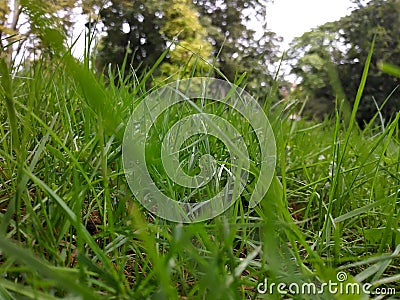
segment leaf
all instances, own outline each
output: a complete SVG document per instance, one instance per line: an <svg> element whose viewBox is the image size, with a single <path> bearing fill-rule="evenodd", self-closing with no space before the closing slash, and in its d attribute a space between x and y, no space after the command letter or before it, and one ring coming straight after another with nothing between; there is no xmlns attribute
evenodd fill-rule
<svg viewBox="0 0 400 300"><path fill-rule="evenodd" d="M400 78L400 67L384 62L382 63L380 63L379 66L382 71L383 72Z"/></svg>
<svg viewBox="0 0 400 300"><path fill-rule="evenodd" d="M69 276L65 275L61 272L57 271L57 268L54 268L48 265L48 263L38 258L32 253L28 250L21 247L8 240L3 236L0 239L0 248L4 254L27 266L31 269L38 272L38 273L47 278L55 281L57 285L75 294L80 295L85 299L91 300L97 298L95 294L91 292L88 288L82 285L78 282L76 277Z"/></svg>
<svg viewBox="0 0 400 300"><path fill-rule="evenodd" d="M340 216L335 218L334 221L336 223L342 222L368 212L372 209L378 206L387 202L387 199L384 199L371 203L359 208L353 210Z"/></svg>

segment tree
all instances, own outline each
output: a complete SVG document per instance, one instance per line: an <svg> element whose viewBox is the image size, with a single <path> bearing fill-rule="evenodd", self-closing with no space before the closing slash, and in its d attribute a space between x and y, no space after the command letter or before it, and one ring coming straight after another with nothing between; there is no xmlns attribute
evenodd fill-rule
<svg viewBox="0 0 400 300"><path fill-rule="evenodd" d="M203 24L207 30L209 39L214 47L214 56L218 55L217 60L219 68L231 82L234 80L238 73L248 72L248 88L262 99L265 99L266 93L265 87L272 83L273 77L267 67L276 63L279 59L277 54L279 49L277 45L281 38L267 29L266 8L268 1L256 0L194 0L202 17L201 19ZM257 37L255 31L246 27L246 23L257 19L260 27L261 36Z"/></svg>
<svg viewBox="0 0 400 300"><path fill-rule="evenodd" d="M198 42L202 39L212 45L212 56L216 59L217 66L230 80L234 80L237 73L250 72L249 81L254 87L267 84L271 79L267 66L277 61L277 48L276 43L278 39L275 34L267 31L264 24L264 34L259 38L255 39L254 32L245 26L245 22L249 20L249 12L254 12L259 20L265 20L265 2L258 0L194 0L192 8L196 8L200 23L204 29L204 38L199 35ZM168 46L172 35L163 34L163 28L168 28L168 22L174 22L167 10L171 12L174 1L135 1L111 0L109 6L101 11L100 15L105 27L106 36L102 39L98 57L102 68L109 63L120 67L126 54L133 67L140 72L147 67L152 67L162 53ZM173 56L166 57L166 63L173 64ZM130 28L129 32L123 32L123 26ZM190 1L186 1L186 7Z"/></svg>
<svg viewBox="0 0 400 300"><path fill-rule="evenodd" d="M323 107L324 113L332 112L335 99L348 99L350 106L354 101L358 88L366 59L371 46L372 39L376 35L376 41L367 84L364 90L363 97L358 114L358 119L360 124L370 120L377 111L377 106L380 106L397 86L399 82L397 78L382 73L379 66L380 62L384 61L396 64L400 59L400 2L396 0L372 0L367 3L356 0L357 8L351 14L335 22L326 23L294 40L289 56L293 67L292 72L300 77L302 81L300 85L303 90L303 97L308 96L313 107ZM396 111L400 109L400 93L396 90L391 96L389 104L383 108L382 113L386 119L390 119Z"/></svg>
<svg viewBox="0 0 400 300"><path fill-rule="evenodd" d="M104 30L106 34L101 40L97 56L99 68L103 68L110 63L114 66L122 67L126 55L133 68L139 72L154 64L166 47L166 42L160 31L164 24L163 13L163 5L166 1L156 1L152 0L148 1L111 0L108 5L101 10L99 16L104 26ZM130 71L130 66L126 65L126 71Z"/></svg>
<svg viewBox="0 0 400 300"><path fill-rule="evenodd" d="M345 44L350 48L346 53L345 59L346 63L340 66L340 72L343 77L342 83L344 88L350 99L354 99L356 94L358 85L366 57L370 48L372 38L376 35L376 42L368 79L363 95L363 101L359 111L359 118L361 122L368 120L376 113L377 109L374 100L380 106L390 94L400 83L398 78L382 73L380 69L380 62L384 61L390 63L397 64L400 60L400 1L396 0L374 0L363 6L360 3L360 8L354 11L350 17L341 19L341 27L343 31L341 36ZM388 104L383 109L382 114L387 120L393 117L396 112L400 110L400 92L397 90L391 97Z"/></svg>
<svg viewBox="0 0 400 300"><path fill-rule="evenodd" d="M206 39L207 33L205 29L200 23L196 11L188 0L172 0L165 12L167 21L161 29L161 34L170 40L174 42L175 46L169 53L169 62L164 62L160 67L161 74L172 75L176 78L191 73L194 67L196 70L195 75L201 76L205 74L210 68L207 61L211 56L212 46ZM180 69L185 66L185 74L181 74Z"/></svg>
<svg viewBox="0 0 400 300"><path fill-rule="evenodd" d="M346 96L343 91L336 67L343 61L343 54L341 50L341 45L338 41L339 37L334 23L328 23L318 28L305 33L300 37L296 38L292 44L287 56L292 68L291 72L301 78L301 82L296 91L298 97L308 101L306 113L321 120L335 110L336 101L346 103Z"/></svg>
<svg viewBox="0 0 400 300"><path fill-rule="evenodd" d="M31 53L36 53L42 51L49 50L49 45L44 45L38 37L40 33L37 26L47 27L48 33L53 29L62 30L67 34L72 24L71 19L72 11L77 3L77 0L55 0L51 1L37 0L3 0L0 4L0 49L4 50L7 62L10 66L22 49ZM42 13L33 14L32 11L41 11ZM25 9L29 7L36 7L39 9ZM58 21L55 23L49 19Z"/></svg>

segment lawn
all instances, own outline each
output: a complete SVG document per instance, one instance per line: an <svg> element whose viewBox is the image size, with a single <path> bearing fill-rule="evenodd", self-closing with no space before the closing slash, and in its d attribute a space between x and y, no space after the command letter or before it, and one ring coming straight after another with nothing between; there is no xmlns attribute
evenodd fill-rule
<svg viewBox="0 0 400 300"><path fill-rule="evenodd" d="M158 189L175 200L185 199L195 203L208 199L218 193L229 180L229 168L235 165L226 145L214 136L200 133L187 139L178 150L180 165L187 175L194 176L200 173L199 156L211 154L219 171L204 187L189 188L173 182L160 159L161 144L170 127L179 120L199 111L224 118L241 134L247 149L250 163L247 180L239 198L220 215L198 222L172 222L159 217L142 206L129 187L123 165L123 143L126 126L135 108L148 99L148 95L162 86L154 83L152 75L157 66L138 79L135 72L126 75L110 72L105 77L95 73L87 62L81 64L67 54L52 59L27 62L17 71L8 69L5 62L1 60L0 120L0 299L273 299L380 299L377 293L388 293L387 299L397 299L400 292L399 165L400 156L399 133L399 113L392 121L381 124L379 114L361 130L355 120L369 66L367 62L350 120L345 123L338 108L336 117L320 122L289 117L295 112L301 114L302 99L276 101L277 85L271 86L268 99L259 99L261 109L268 118L275 137L276 161L272 182L267 192L255 207L249 203L260 175L263 149L250 122L220 102L200 99L179 103L159 116L148 130L145 153L148 172ZM335 285L357 283L364 288L359 295L322 288L329 283ZM324 293L301 292L303 284L313 284ZM241 76L235 84L246 90L246 76ZM285 284L286 297L277 290Z"/></svg>

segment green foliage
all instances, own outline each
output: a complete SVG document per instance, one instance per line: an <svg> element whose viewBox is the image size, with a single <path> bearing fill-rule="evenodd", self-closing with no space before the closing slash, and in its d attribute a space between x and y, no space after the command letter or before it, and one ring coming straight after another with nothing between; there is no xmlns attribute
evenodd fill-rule
<svg viewBox="0 0 400 300"><path fill-rule="evenodd" d="M387 121L391 119L400 108L400 95L397 89L399 80L389 75L382 73L379 66L381 61L395 63L400 60L400 21L399 17L400 11L400 2L396 0L383 1L379 0L374 0L361 5L348 16L342 18L338 21L325 24L305 34L294 41L289 56L293 61L293 73L302 78L303 96L309 96L312 107L319 107L320 115L333 113L336 100L342 101L348 99L351 105L356 95L360 77L373 37L376 36L374 54L372 58L368 80L364 90L362 101L357 116L360 124L367 122L373 117L378 110ZM388 105L381 106L390 94ZM337 80L332 81L332 74L336 76ZM335 71L330 73L329 69Z"/></svg>
<svg viewBox="0 0 400 300"><path fill-rule="evenodd" d="M124 72L128 72L132 68L139 72L141 72L154 65L157 60L166 48L166 41L162 36L160 31L164 23L162 16L165 1L148 1L144 2L136 1L112 0L109 4L100 11L100 18L105 27L107 35L101 39L98 51L98 64L100 69L111 63L115 70L115 66L123 66L124 57L128 57ZM127 34L122 31L123 23L128 25L130 30Z"/></svg>
<svg viewBox="0 0 400 300"><path fill-rule="evenodd" d="M5 49L7 54L6 62L10 67L17 55L21 55L21 50L37 55L41 52L47 52L51 54L52 49L63 43L63 40L53 40L58 36L51 33L54 29L66 33L70 31L72 23L72 11L77 5L77 0L54 0L50 1L38 0L2 0L0 6L0 49ZM40 35L45 34L50 35L52 39L47 39L47 41L53 41L51 45L44 43ZM4 41L13 42L13 47L5 47ZM38 28L43 28L45 25L47 28L47 33L43 32ZM35 10L29 9L36 6Z"/></svg>
<svg viewBox="0 0 400 300"><path fill-rule="evenodd" d="M345 270L355 283L361 280L398 288L398 234L399 148L397 119L379 133L367 130L363 132L342 128L339 121L319 124L289 120L291 103L274 106L269 115L277 140L278 158L277 176L261 205L249 210L248 204L252 189L251 182L239 201L226 213L208 222L184 225L166 222L137 207L124 177L120 150L121 138L102 121L114 117L111 107L115 107L123 120L129 118L129 108L144 96L143 84L127 78L126 85L116 86L112 76L107 88L104 82L89 75L90 71L67 66L74 63L67 56L50 62L39 62L23 76L11 78L13 86L19 87L13 94L19 135L24 146L17 157L13 155L15 149L10 139L9 121L3 118L0 130L1 150L0 173L1 227L6 229L0 239L2 255L0 293L4 299L57 299L78 296L84 299L102 298L131 299L175 299L179 297L194 299L257 299L257 283L267 277L272 282L326 282L335 278L335 271ZM225 161L226 152L223 144L212 137L203 137L197 148L199 152L208 147L215 153L220 167ZM150 166L152 176L166 192L184 196L185 190L169 181L154 168ZM169 122L174 123L177 111L171 110L172 116L164 115L154 130L165 131ZM250 155L257 158L258 149L251 133L244 135ZM204 109L210 113L226 116L224 107L206 102ZM148 152L157 152L160 143L157 134L149 137ZM232 125L241 130L247 130L243 120L232 118ZM4 217L16 202L15 215ZM190 159L189 151L184 148L181 159ZM58 65L58 72L51 71L54 64ZM8 112L5 108L0 111L2 116ZM15 172L18 164L23 173ZM9 83L2 81L3 89Z"/></svg>
<svg viewBox="0 0 400 300"><path fill-rule="evenodd" d="M52 50L52 60L40 59L14 75L3 59L0 63L0 126L0 274L0 298L8 299L258 299L257 286L266 277L270 283L318 283L336 282L336 272L345 271L349 276L348 282L371 283L373 287L400 288L399 204L400 170L399 112L394 120L383 127L367 126L363 131L355 130L355 117L367 79L368 70L372 65L372 51L370 47L349 124L345 128L338 118L320 123L289 119L296 103L281 102L266 110L275 134L278 157L276 175L267 194L258 207L248 208L253 186L250 181L240 199L225 213L207 222L183 225L167 222L138 207L127 185L122 164L120 132L133 107L146 96L145 84L151 73L135 79L136 73L109 73L109 83L97 77L87 64L82 64L73 59L61 43ZM206 112L224 117L233 116L230 124L242 132L252 158L251 175L257 180L257 156L260 151L251 128L243 119L227 113L225 105L203 102ZM189 144L197 147L195 154L211 149L221 170L228 167L224 144L212 137L204 136L200 142ZM149 171L161 188L182 196L186 191L149 165ZM166 113L155 124L154 132L166 132L171 124L188 111L177 108ZM44 42L53 45L48 39L63 40L62 32L54 31L49 36L44 25L37 28ZM148 153L156 153L160 142L158 133L148 136ZM326 292L320 299L365 299L368 295L330 295ZM182 165L197 165L188 161L190 151L187 146L182 152ZM41 8L27 5L33 15ZM265 295L270 299L280 299L283 295ZM307 295L290 295L294 299L304 299ZM159 59L149 72L161 64ZM241 85L244 75L236 83Z"/></svg>
<svg viewBox="0 0 400 300"><path fill-rule="evenodd" d="M165 16L168 21L161 29L161 34L166 36L170 41L174 43L169 52L169 61L160 65L160 72L166 77L170 76L175 79L185 77L189 75L204 76L210 68L211 60L210 62L212 48L211 44L206 40L207 32L200 23L195 9L188 0L172 0L169 4L165 12ZM179 71L184 67L185 73Z"/></svg>
<svg viewBox="0 0 400 300"><path fill-rule="evenodd" d="M324 119L325 115L334 111L335 105L335 97L331 96L335 94L334 87L330 84L331 79L328 70L330 65L340 63L343 54L338 49L334 47L335 34L328 31L316 30L312 30L295 39L295 41L288 53L288 58L292 60L292 73L302 78L299 88L300 92L297 96L301 98L309 97L305 114L310 114L320 119ZM346 100L343 97L340 101Z"/></svg>
<svg viewBox="0 0 400 300"><path fill-rule="evenodd" d="M224 1L214 0L196 0L194 1L201 15L201 20L208 33L208 37L214 46L214 56L217 57L217 66L230 81L234 81L242 73L247 72L247 87L261 99L265 101L265 86L271 86L273 79L268 67L279 61L277 44L281 39L273 32L267 29L266 8L266 4L270 1L258 0L229 0ZM256 36L254 31L246 27L245 23L251 21L258 20L260 28L261 36Z"/></svg>
<svg viewBox="0 0 400 300"><path fill-rule="evenodd" d="M265 99L265 87L272 83L272 77L268 67L277 61L277 36L266 29L266 22L263 26L264 31L261 37L255 38L254 31L247 28L244 23L248 21L250 17L244 14L252 10L256 14L252 19L265 20L266 9L265 5L266 1L253 0L247 1L205 1L199 0L193 1L193 5L188 1L135 1L113 0L100 13L101 19L104 24L107 35L101 39L98 55L99 68L104 68L109 62L114 66L122 66L123 58L127 55L129 64L125 65L125 71L129 72L131 67L140 74L147 68L151 67L168 47L172 39L179 33L177 40L182 42L166 58L163 71L169 75L177 71L173 63L185 64L190 57L186 55L188 49L195 49L195 54L200 47L201 56L206 60L210 59L227 78L232 81L241 74L245 72L249 73L248 80L248 87L263 99ZM192 41L186 40L196 29L197 38ZM123 24L129 25L130 31L126 34L122 30ZM205 67L202 61L198 59L199 69ZM186 66L189 71L192 66Z"/></svg>

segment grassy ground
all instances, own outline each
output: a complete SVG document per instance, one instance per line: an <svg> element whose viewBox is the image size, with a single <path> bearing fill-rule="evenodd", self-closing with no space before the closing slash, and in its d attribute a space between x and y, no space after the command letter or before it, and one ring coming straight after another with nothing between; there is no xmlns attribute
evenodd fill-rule
<svg viewBox="0 0 400 300"><path fill-rule="evenodd" d="M291 298L277 293L263 295L256 290L259 283L307 283L338 282L337 272L346 272L348 282L371 283L374 288L396 289L400 294L399 167L400 156L398 118L382 127L371 125L361 131L355 124L355 113L361 99L359 93L351 120L345 125L340 117L320 123L289 119L296 102L266 103L265 108L275 134L277 150L276 176L267 195L255 209L248 209L248 203L259 171L257 167L260 151L250 127L237 116L229 121L243 133L253 165L249 184L239 200L226 212L210 221L185 225L168 222L152 215L138 204L127 185L122 164L121 146L124 127L133 109L147 95L150 77L136 78L133 73L125 79L111 78L108 82L95 76L89 68L64 57L50 62L42 61L26 66L23 72L11 76L5 65L1 64L0 153L0 274L0 299L222 299ZM196 163L190 165L191 152L212 153L220 166L229 162L224 145L217 139L205 136L199 144L190 140L182 152L183 164L193 175L198 171ZM158 135L152 135L147 144L151 174L160 189L178 199L189 192L166 178L157 160L160 141ZM381 299L376 295L331 295L327 292L321 295L292 295L293 299ZM213 188L194 192L198 200L217 192L220 187L214 182ZM171 123L183 115L173 114L159 120L157 132L163 132L167 117ZM203 109L211 113L226 116L220 106L205 103ZM226 175L219 177L221 185ZM244 81L237 83L245 87Z"/></svg>

